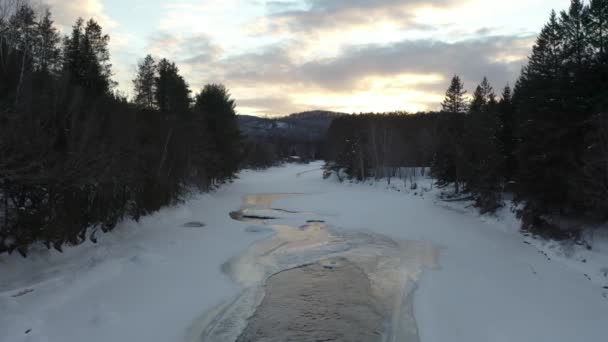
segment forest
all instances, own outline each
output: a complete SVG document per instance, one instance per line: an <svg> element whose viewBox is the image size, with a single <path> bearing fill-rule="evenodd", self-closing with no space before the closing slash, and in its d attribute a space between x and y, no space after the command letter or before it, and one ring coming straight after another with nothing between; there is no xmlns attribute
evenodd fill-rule
<svg viewBox="0 0 608 342"><path fill-rule="evenodd" d="M178 201L191 189L209 190L233 178L238 169L242 151L241 139L236 120L234 101L225 86L211 83L194 95L174 62L164 59L156 61L149 55L141 60L133 84L134 97L130 101L116 91L108 47L110 38L95 20L78 19L67 36L62 37L55 26L51 12L38 13L25 1L4 1L0 13L0 253L16 251L25 256L31 243L42 242L49 248L61 249L64 244L77 244L87 239L95 241L97 231L110 231L122 219L131 218L135 219Z"/></svg>
<svg viewBox="0 0 608 342"><path fill-rule="evenodd" d="M569 8L558 13L553 11L536 40L527 64L523 69L513 88L506 85L499 96L485 77L472 93L468 94L459 76L454 76L446 93L441 112L410 115L390 114L341 117L335 120L330 128L326 156L329 170L345 170L350 177L358 180L389 177L401 167L431 166L431 171L439 186L450 186L453 197L472 197L482 213L492 212L502 206L504 195L511 194L523 207L520 212L524 228L558 238L568 238L576 234L577 222L600 222L608 217L608 1L594 0L587 4L579 0L572 0Z"/></svg>
<svg viewBox="0 0 608 342"><path fill-rule="evenodd" d="M121 219L138 218L179 201L193 189L208 191L233 179L241 167L267 168L293 153L326 159L326 170L358 180L400 177L403 168L429 167L438 186L450 188L452 198L472 198L482 214L500 209L505 196L512 196L521 206L524 228L564 238L572 236L571 222L606 220L608 208L608 0L572 1L569 8L560 12L553 11L536 40L529 59L513 87L506 85L498 94L486 78L469 94L459 76L454 76L438 112L410 114L403 112L394 113L324 116L322 120L333 120L324 138L304 139L265 132L271 123L243 117L244 126L250 122L267 137L244 140L235 111L236 104L225 85L209 84L194 95L175 62L143 55L133 80L133 96L128 98L116 90L108 46L110 38L96 20L77 19L68 35L62 36L54 24L51 10L37 11L25 1L4 1L0 13L0 253L16 251L26 256L29 246L38 241L59 250L66 244L77 244L114 228ZM308 126L298 126L298 116L283 121L305 132Z"/></svg>

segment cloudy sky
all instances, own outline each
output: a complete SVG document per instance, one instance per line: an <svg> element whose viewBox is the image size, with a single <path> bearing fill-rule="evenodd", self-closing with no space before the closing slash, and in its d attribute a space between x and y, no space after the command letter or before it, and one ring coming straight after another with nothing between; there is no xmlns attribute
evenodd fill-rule
<svg viewBox="0 0 608 342"><path fill-rule="evenodd" d="M560 10L568 7L568 0L226 0L37 0L50 4L58 25L67 29L78 16L97 18L110 34L113 69L121 90L129 94L137 62L149 53L158 58L166 57L176 62L195 92L207 83L225 83L237 101L239 114L278 115L312 109L324 109L348 112L416 111L438 108L453 73L460 74L470 90L486 75L497 89L514 80L525 61L536 35L547 19L551 8Z"/></svg>

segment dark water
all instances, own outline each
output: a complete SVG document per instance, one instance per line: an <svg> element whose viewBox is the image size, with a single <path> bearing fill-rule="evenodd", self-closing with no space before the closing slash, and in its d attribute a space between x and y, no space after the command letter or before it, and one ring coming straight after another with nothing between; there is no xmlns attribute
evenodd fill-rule
<svg viewBox="0 0 608 342"><path fill-rule="evenodd" d="M268 279L266 285L266 296L254 314L248 321L248 325L239 338L237 342L266 341L270 342L291 341L381 341L384 320L383 309L371 294L370 281L364 272L354 264L344 259L339 259L295 268L278 273Z"/></svg>

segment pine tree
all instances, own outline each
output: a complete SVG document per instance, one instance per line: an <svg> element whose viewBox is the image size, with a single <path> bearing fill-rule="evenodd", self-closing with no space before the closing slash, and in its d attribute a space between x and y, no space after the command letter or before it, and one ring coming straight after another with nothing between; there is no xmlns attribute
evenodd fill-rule
<svg viewBox="0 0 608 342"><path fill-rule="evenodd" d="M134 102L143 108L150 109L154 108L155 104L155 81L157 69L156 64L151 55L147 55L143 61L138 64L138 71L136 77L133 81L134 85L134 91L135 95Z"/></svg>
<svg viewBox="0 0 608 342"><path fill-rule="evenodd" d="M25 256L31 243L42 242L49 248L61 249L64 244L77 244L88 238L95 242L95 230L109 231L123 218L137 218L178 200L188 185L197 185L205 191L213 178L220 182L232 176L239 164L238 155L230 154L234 141L234 102L224 89L224 100L230 105L210 108L217 109L230 108L232 115L225 115L214 136L208 131L205 116L196 114L191 110L188 85L174 64L164 60L158 77L150 70L146 70L145 102L147 106L162 98L163 112L155 109L140 111L125 98L110 92L113 83L108 48L109 38L95 21L76 20L59 56L57 52L58 35L48 11L39 16L21 1L0 1L0 166L2 173L0 184L0 253L16 251ZM157 82L162 80L162 92L158 91ZM153 66L153 61L149 60L146 66ZM220 156L219 151L230 152ZM216 141L224 145L216 146Z"/></svg>
<svg viewBox="0 0 608 342"><path fill-rule="evenodd" d="M508 85L504 88L499 105L499 113L498 117L499 123L498 139L499 149L503 160L502 175L505 181L509 182L512 178L516 169L516 161L514 153L516 148L515 131L516 124L515 115L515 109L513 103L511 87Z"/></svg>
<svg viewBox="0 0 608 342"><path fill-rule="evenodd" d="M60 51L59 46L60 40L60 36L55 27L51 18L51 14L49 10L47 10L42 17L38 24L38 29L37 42L34 55L35 61L35 66L38 71L54 73L56 73L60 66Z"/></svg>
<svg viewBox="0 0 608 342"><path fill-rule="evenodd" d="M238 168L239 161L241 157L241 148L240 144L241 138L240 131L236 119L235 109L236 105L225 86L218 84L210 84L205 86L201 92L196 95L194 109L196 113L203 116L210 134L213 138L214 144L217 150L216 152L221 160L216 171L218 178L228 178L232 177Z"/></svg>
<svg viewBox="0 0 608 342"><path fill-rule="evenodd" d="M442 111L450 113L462 113L466 112L467 108L465 97L466 91L462 82L459 76L455 75L453 78L450 86L446 92L445 98L442 104Z"/></svg>
<svg viewBox="0 0 608 342"><path fill-rule="evenodd" d="M500 204L500 186L501 182L500 175L501 157L498 151L497 140L498 123L497 118L497 104L493 89L485 76L474 93L466 123L463 144L464 156L462 162L464 166L461 178L465 183L468 191L472 192L477 197L477 205L483 212L495 210Z"/></svg>
<svg viewBox="0 0 608 342"><path fill-rule="evenodd" d="M552 10L549 21L543 28L532 49L533 51L528 64L524 71L526 77L532 80L538 79L552 81L560 77L561 73L564 56L564 44L562 38L562 28L558 21L556 12Z"/></svg>
<svg viewBox="0 0 608 342"><path fill-rule="evenodd" d="M482 83L477 87L473 96L469 110L472 112L479 112L483 111L488 104L495 101L495 95L493 89L489 83L486 77L484 77Z"/></svg>
<svg viewBox="0 0 608 342"><path fill-rule="evenodd" d="M561 32L563 36L565 59L566 63L573 64L573 67L580 71L583 67L585 62L589 60L591 55L589 40L586 29L588 25L588 16L589 8L580 0L571 0L570 10L561 12Z"/></svg>
<svg viewBox="0 0 608 342"><path fill-rule="evenodd" d="M83 68L83 64L80 48L83 35L83 29L84 21L82 18L78 18L74 25L73 24L71 35L64 39L63 58L63 64L64 62L63 70L68 73L72 81L78 83L82 82L82 78L84 73Z"/></svg>
<svg viewBox="0 0 608 342"><path fill-rule="evenodd" d="M585 149L585 132L595 95L601 87L590 68L593 58L587 33L588 9L581 1L573 0L569 10L561 13L561 20L557 21L554 11L538 38L528 65L517 84L514 96L514 103L517 109L517 173L515 177L518 195L527 200L527 213L535 213L528 216L540 221L538 217L551 211L560 211L564 213L576 212L584 206L576 194L580 189L580 167Z"/></svg>
<svg viewBox="0 0 608 342"><path fill-rule="evenodd" d="M110 39L109 35L103 33L101 26L91 18L86 24L84 31L84 35L81 48L88 65L88 74L87 78L93 83L97 84L101 91L108 91L115 86L115 82L111 80L112 74L108 44Z"/></svg>
<svg viewBox="0 0 608 342"><path fill-rule="evenodd" d="M190 105L190 90L187 83L179 73L179 70L175 63L171 62L166 59L162 59L157 66L157 75L154 82L155 92L155 98L156 104L161 112L173 115L178 115L186 113L189 109Z"/></svg>
<svg viewBox="0 0 608 342"><path fill-rule="evenodd" d="M589 8L587 24L588 37L591 44L598 53L598 60L602 63L608 63L608 7L608 0L591 0Z"/></svg>

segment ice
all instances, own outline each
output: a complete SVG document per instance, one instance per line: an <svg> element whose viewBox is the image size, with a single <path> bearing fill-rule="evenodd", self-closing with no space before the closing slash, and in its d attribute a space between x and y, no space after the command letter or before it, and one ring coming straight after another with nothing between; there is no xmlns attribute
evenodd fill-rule
<svg viewBox="0 0 608 342"><path fill-rule="evenodd" d="M436 196L436 189L420 192L422 188L430 189L430 181L421 178L415 191L394 179L389 188L386 183L352 184L322 179L321 163L282 166L262 171L243 171L235 182L211 193L193 197L180 206L164 209L137 222L125 221L110 234L98 234L99 243L66 248L64 254L39 248L26 260L17 255L0 256L0 342L39 341L63 342L130 341L162 342L190 340L197 333L196 325L213 310L239 309L228 304L241 296L246 289L221 270L223 265L246 252L250 248L278 233L249 233L246 228L259 223L234 221L227 213L239 210L243 196L262 193L299 194L276 199L270 207L299 213L279 213L283 224L298 227L308 220L323 220L335 236L354 234L343 239L365 241L365 234L389 238L377 242L389 246L391 241L425 241L439 248L440 269L421 273L411 300L420 338L422 342L449 341L603 341L608 334L608 298L604 297L608 283L602 271L608 268L606 241L597 229L592 250L576 245L569 256L559 251L561 245L520 235L516 220L507 208L496 216L480 216L464 203L451 203L449 211ZM264 297L253 286L247 307L255 308ZM203 229L176 228L195 221L207 224ZM338 248L325 250L320 253L343 253L342 245ZM279 263L293 264L301 261L287 257ZM27 288L34 291L13 298ZM545 251L550 257L550 262L539 250ZM314 252L305 258L314 259Z"/></svg>

